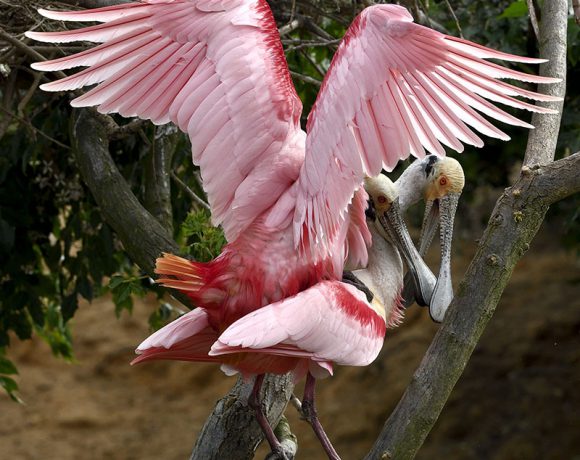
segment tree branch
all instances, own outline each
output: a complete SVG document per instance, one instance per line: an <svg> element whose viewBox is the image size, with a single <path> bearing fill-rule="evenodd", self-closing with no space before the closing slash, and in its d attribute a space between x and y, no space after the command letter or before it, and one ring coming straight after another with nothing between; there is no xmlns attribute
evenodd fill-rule
<svg viewBox="0 0 580 460"><path fill-rule="evenodd" d="M385 424L379 438L366 459L413 459L443 408L455 384L461 375L480 337L493 313L516 264L526 251L543 221L546 212L550 204L571 194L580 192L580 153L571 156L535 170L524 167L520 179L500 197L482 239L478 250L460 285L443 323L422 361L400 402Z"/></svg>
<svg viewBox="0 0 580 460"><path fill-rule="evenodd" d="M556 77L562 79L561 83L547 85L543 84L539 85L540 93L563 97L561 102L537 103L558 111L558 114L544 114L534 113L532 117L532 124L537 128L530 132L524 160L524 165L545 164L554 159L564 102L566 83L567 14L568 10L567 0L552 0L543 4L542 19L540 26L540 56L549 60L540 66L540 74L544 76Z"/></svg>
<svg viewBox="0 0 580 460"><path fill-rule="evenodd" d="M116 232L130 257L146 272L152 276L156 258L163 252L179 253L179 248L159 222L141 205L120 173L110 155L108 148L107 126L89 110L81 110L76 113L73 124L74 155L83 178L90 189L99 206L104 219Z"/></svg>
<svg viewBox="0 0 580 460"><path fill-rule="evenodd" d="M524 166L521 172L525 175L534 175L534 186L537 191L537 199L547 206L551 205L576 193L580 193L580 151L567 157L544 166L530 169Z"/></svg>
<svg viewBox="0 0 580 460"><path fill-rule="evenodd" d="M190 460L245 460L253 458L255 451L262 439L263 435L252 410L247 407L247 400L253 386L253 381L245 382L240 378L228 395L218 401L211 416L207 419L194 448ZM280 420L294 387L291 375L279 376L268 375L264 381L262 397L263 407L271 425L276 426Z"/></svg>
<svg viewBox="0 0 580 460"><path fill-rule="evenodd" d="M135 0L57 0L61 3L78 6L84 8L97 8L116 5L125 3L129 3Z"/></svg>
<svg viewBox="0 0 580 460"><path fill-rule="evenodd" d="M494 311L517 262L527 250L543 221L549 204L580 190L578 154L540 168L531 168L526 165L549 162L553 159L561 115L539 115L545 118L533 117L537 128L531 133L522 174L519 180L501 196L497 203L478 250L463 279L443 323L399 403L385 424L367 459L413 459L440 414L454 386L461 375L478 341ZM543 13L541 55L551 60L540 68L541 74L565 78L567 4L566 0L556 0L547 3ZM566 86L563 82L540 90L563 97ZM562 103L552 103L551 107L561 111Z"/></svg>
<svg viewBox="0 0 580 460"><path fill-rule="evenodd" d="M182 191L197 205L202 207L210 211L211 211L209 204L200 197L180 179L174 171L171 171L170 174L171 177Z"/></svg>
<svg viewBox="0 0 580 460"><path fill-rule="evenodd" d="M152 144L146 161L144 174L145 176L145 205L148 210L170 234L173 232L173 216L171 204L171 192L170 171L172 158L177 145L178 137L178 128L172 124L167 124L155 128L154 142Z"/></svg>

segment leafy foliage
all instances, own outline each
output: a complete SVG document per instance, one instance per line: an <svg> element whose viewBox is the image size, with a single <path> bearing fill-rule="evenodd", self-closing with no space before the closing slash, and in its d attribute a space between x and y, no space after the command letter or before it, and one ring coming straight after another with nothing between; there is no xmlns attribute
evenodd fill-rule
<svg viewBox="0 0 580 460"><path fill-rule="evenodd" d="M211 225L209 218L209 213L204 209L190 212L181 226L177 241L195 260L202 262L207 262L217 257L226 241L224 236L222 230Z"/></svg>
<svg viewBox="0 0 580 460"><path fill-rule="evenodd" d="M8 375L13 375L18 374L16 367L12 362L5 357L5 352L3 348L0 348L0 385L14 401L18 402L22 402L17 394L18 388L17 382Z"/></svg>

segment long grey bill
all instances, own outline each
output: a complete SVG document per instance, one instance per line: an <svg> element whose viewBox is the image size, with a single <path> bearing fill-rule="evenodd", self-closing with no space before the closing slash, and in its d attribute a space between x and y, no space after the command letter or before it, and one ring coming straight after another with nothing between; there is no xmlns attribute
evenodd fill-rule
<svg viewBox="0 0 580 460"><path fill-rule="evenodd" d="M441 262L439 274L429 307L430 314L433 320L437 322L442 322L448 307L453 299L453 291L451 273L451 251L454 220L460 194L451 193L439 199L440 213L440 232Z"/></svg>
<svg viewBox="0 0 580 460"><path fill-rule="evenodd" d="M422 302L426 305L430 305L431 300L437 280L431 271L420 256L411 239L401 214L398 197L392 204L389 210L383 215L377 215L379 221L404 258L411 274L414 283L415 291L418 301Z"/></svg>
<svg viewBox="0 0 580 460"><path fill-rule="evenodd" d="M439 225L439 204L438 200L426 200L424 215L419 242L419 255L423 258L426 254L433 240ZM427 304L421 301L420 296L416 295L412 272L409 271L405 276L404 281L404 286L402 295L405 308L409 307L416 301L421 306L426 306Z"/></svg>

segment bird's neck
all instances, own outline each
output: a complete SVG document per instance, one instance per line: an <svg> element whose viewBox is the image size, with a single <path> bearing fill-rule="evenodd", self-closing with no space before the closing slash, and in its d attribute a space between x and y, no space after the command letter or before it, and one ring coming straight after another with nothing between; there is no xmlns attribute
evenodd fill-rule
<svg viewBox="0 0 580 460"><path fill-rule="evenodd" d="M404 171L395 183L399 192L399 203L402 212L406 211L409 207L418 202L423 198L423 193L426 186L426 178L420 161L415 161Z"/></svg>
<svg viewBox="0 0 580 460"><path fill-rule="evenodd" d="M353 272L370 290L374 296L371 306L374 310L384 318L388 326L393 326L397 324L400 319L399 306L400 293L403 285L403 264L398 251L392 244L381 236L372 224L368 226L372 236L372 245L369 251L369 259L367 267Z"/></svg>

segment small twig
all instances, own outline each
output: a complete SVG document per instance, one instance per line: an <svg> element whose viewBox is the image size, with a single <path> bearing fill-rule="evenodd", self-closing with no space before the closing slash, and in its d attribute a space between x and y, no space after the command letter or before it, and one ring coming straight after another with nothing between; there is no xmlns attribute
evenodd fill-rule
<svg viewBox="0 0 580 460"><path fill-rule="evenodd" d="M311 20L305 20L304 24L307 30L308 30L315 35L322 38L327 41L332 41L337 39L331 35L323 29L321 28ZM336 50L337 46L330 45L330 47Z"/></svg>
<svg viewBox="0 0 580 460"><path fill-rule="evenodd" d="M0 29L0 39L1 39L11 44L15 47L19 49L29 56L38 61L46 61L47 59L42 55L21 41L13 37L1 28ZM67 76L64 72L60 71L55 72L60 78L64 78Z"/></svg>
<svg viewBox="0 0 580 460"><path fill-rule="evenodd" d="M295 407L295 408L301 416L302 414L302 404L299 398L292 394L289 401L290 404Z"/></svg>
<svg viewBox="0 0 580 460"><path fill-rule="evenodd" d="M311 58L304 50L300 50L300 54L306 59L319 74L323 79L326 73L323 68Z"/></svg>
<svg viewBox="0 0 580 460"><path fill-rule="evenodd" d="M285 53L288 53L306 48L317 47L327 47L334 48L340 43L341 39L332 39L334 40L314 41L305 41L300 43L295 46L288 47L285 51Z"/></svg>
<svg viewBox="0 0 580 460"><path fill-rule="evenodd" d="M343 17L336 15L317 7L316 5L312 3L302 2L298 0L296 3L316 13L317 15L322 16L337 22L342 25L346 27L350 25L352 19L356 14L357 2L353 2L353 13L352 17L347 20Z"/></svg>
<svg viewBox="0 0 580 460"><path fill-rule="evenodd" d="M427 13L427 9L426 7L421 0L414 0L414 8L416 12L416 13L419 17L417 19L422 21L420 22L425 22L427 26L432 27L432 22L428 14ZM422 17L421 15L422 12Z"/></svg>
<svg viewBox="0 0 580 460"><path fill-rule="evenodd" d="M59 146L70 151L71 147L66 145L46 134L41 130L32 125L29 121L20 117L1 106L0 105L0 110L9 116L21 123L25 124L28 128L32 130L36 133Z"/></svg>
<svg viewBox="0 0 580 460"><path fill-rule="evenodd" d="M464 38L463 35L461 27L458 19L449 1L450 0L445 0L446 5L455 22L457 28L460 36L462 38Z"/></svg>
<svg viewBox="0 0 580 460"><path fill-rule="evenodd" d="M34 80L27 92L18 105L17 110L18 115L22 117L24 116L24 110L26 106L33 96L37 89L39 85L42 78L42 74L37 72L34 75Z"/></svg>
<svg viewBox="0 0 580 460"><path fill-rule="evenodd" d="M290 70L290 74L295 78L304 82L315 85L319 87L320 87L322 83L318 80L309 76L304 75Z"/></svg>
<svg viewBox="0 0 580 460"><path fill-rule="evenodd" d="M203 207L208 210L210 210L210 206L192 190L178 177L174 171L171 171L171 177L180 188L194 201L199 205Z"/></svg>
<svg viewBox="0 0 580 460"><path fill-rule="evenodd" d="M301 26L303 21L302 18L295 18L290 21L285 25L280 28L279 27L279 32L280 36L283 36L288 34L295 30Z"/></svg>
<svg viewBox="0 0 580 460"><path fill-rule="evenodd" d="M136 119L122 126L119 126L115 124L110 133L109 140L119 140L124 138L130 135L137 133L150 123L149 120Z"/></svg>
<svg viewBox="0 0 580 460"><path fill-rule="evenodd" d="M536 11L533 0L526 0L527 6L528 8L530 21L537 41L539 44L540 40L540 34L538 20L537 18Z"/></svg>
<svg viewBox="0 0 580 460"><path fill-rule="evenodd" d="M143 130L141 126L140 128L135 130L136 132L139 136L144 145L148 146L146 147L150 147L152 146L152 142L151 141L147 136Z"/></svg>
<svg viewBox="0 0 580 460"><path fill-rule="evenodd" d="M61 54L76 53L81 52L87 50L86 46L65 46L67 47L53 45L51 46L34 45L29 48L40 53L50 53L56 51L63 53Z"/></svg>

